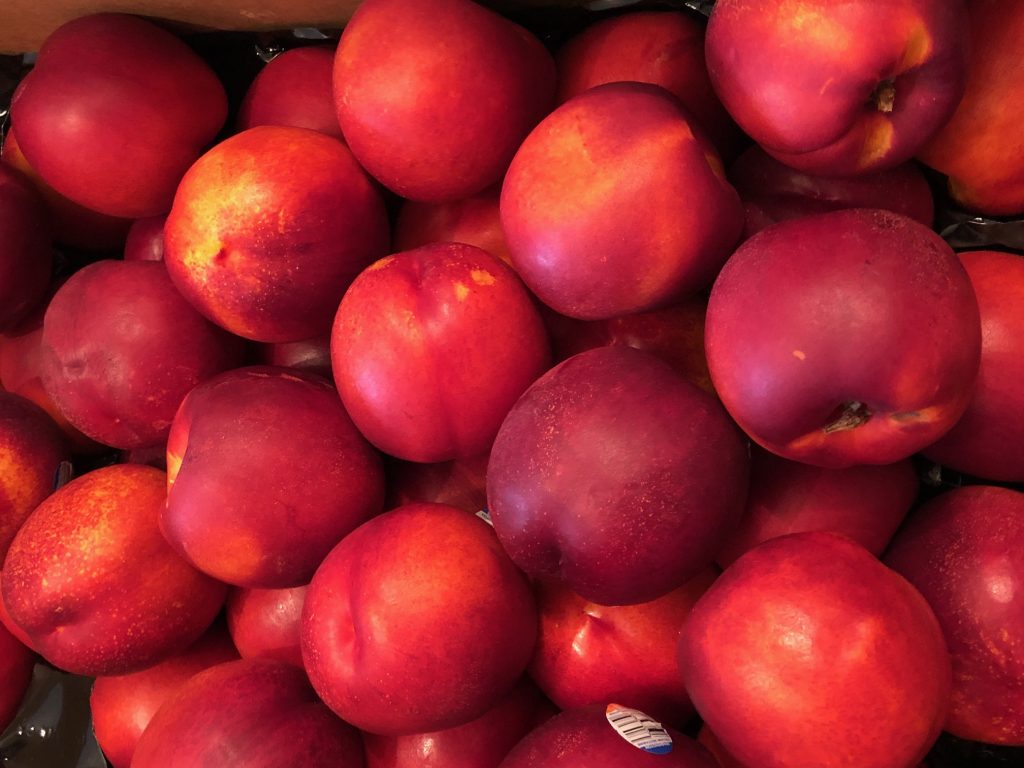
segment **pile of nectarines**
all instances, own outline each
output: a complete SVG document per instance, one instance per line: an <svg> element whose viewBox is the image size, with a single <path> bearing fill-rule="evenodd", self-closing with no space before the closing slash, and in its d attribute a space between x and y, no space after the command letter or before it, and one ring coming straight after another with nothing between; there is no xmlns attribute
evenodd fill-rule
<svg viewBox="0 0 1024 768"><path fill-rule="evenodd" d="M957 254L932 228L937 204L987 216L1024 216L1024 4L1014 0L718 0L708 21L679 8L601 14L559 45L470 0L365 0L333 45L292 48L272 59L237 100L191 45L151 20L116 14L85 15L52 33L12 97L0 176L0 728L12 723L37 662L91 678L94 737L114 768L280 767L391 768L940 768L939 735L1006 748L1024 746L1024 260L992 249Z"/></svg>

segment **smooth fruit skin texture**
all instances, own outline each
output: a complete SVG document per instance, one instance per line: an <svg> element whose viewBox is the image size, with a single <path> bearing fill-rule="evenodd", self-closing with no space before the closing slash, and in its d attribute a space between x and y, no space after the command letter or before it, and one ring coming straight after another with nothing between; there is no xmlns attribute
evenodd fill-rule
<svg viewBox="0 0 1024 768"><path fill-rule="evenodd" d="M122 674L145 668L187 648L208 628L224 602L226 587L193 569L173 551L160 533L156 522L165 497L165 474L143 465L117 465L88 472L59 489L38 507L21 528L4 561L3 598L12 619L25 630L34 647L55 666L78 675Z"/></svg>
<svg viewBox="0 0 1024 768"><path fill-rule="evenodd" d="M706 299L699 295L664 308L597 321L582 321L548 312L543 315L552 343L555 361L560 362L585 350L603 346L627 346L649 352L666 362L687 379L714 395L704 349Z"/></svg>
<svg viewBox="0 0 1024 768"><path fill-rule="evenodd" d="M31 681L36 655L2 626L0 626L0 734L6 729L16 714Z"/></svg>
<svg viewBox="0 0 1024 768"><path fill-rule="evenodd" d="M945 241L919 223L889 212L863 209L825 213L773 225L744 243L727 263L711 291L706 324L706 352L714 386L729 413L754 441L784 458L831 468L898 462L934 442L955 424L970 402L980 360L981 332L977 301L967 273Z"/></svg>
<svg viewBox="0 0 1024 768"><path fill-rule="evenodd" d="M723 156L734 158L742 139L741 133L713 91L704 59L705 25L687 13L645 11L625 14L596 22L566 42L557 54L558 82L557 103L562 103L593 87L607 83L627 81L649 83L667 89L690 111Z"/></svg>
<svg viewBox="0 0 1024 768"><path fill-rule="evenodd" d="M413 502L430 502L450 505L474 514L486 507L486 474L488 459L486 454L467 459L431 464L393 460L387 464L388 483L385 508L389 509Z"/></svg>
<svg viewBox="0 0 1024 768"><path fill-rule="evenodd" d="M635 604L653 600L680 586L710 564L727 530L738 522L746 495L749 463L747 445L718 402L650 354L627 347L602 347L578 354L546 373L522 396L503 423L490 455L487 482L488 505L498 536L514 561L534 578L558 578L587 600L605 605Z"/></svg>
<svg viewBox="0 0 1024 768"><path fill-rule="evenodd" d="M924 452L928 458L955 469L995 481L1024 481L1024 453L1020 448L1024 435L1024 391L1020 388L1024 377L1024 282L1024 260L1018 255L989 251L975 251L961 254L960 259L969 275L978 300L982 332L981 364L973 397L964 414L952 429Z"/></svg>
<svg viewBox="0 0 1024 768"><path fill-rule="evenodd" d="M693 740L670 728L666 729L672 740L672 750L667 754L652 754L632 745L615 731L606 718L604 703L567 710L549 720L524 738L500 764L500 768L576 768L581 765L590 768L718 768L707 751Z"/></svg>
<svg viewBox="0 0 1024 768"><path fill-rule="evenodd" d="M164 228L167 216L161 215L138 219L134 221L128 231L125 242L123 258L127 261L164 261Z"/></svg>
<svg viewBox="0 0 1024 768"><path fill-rule="evenodd" d="M840 469L828 469L786 460L756 447L752 451L750 490L745 513L739 525L731 530L716 558L718 564L725 568L747 551L767 540L788 534L809 531L829 531L843 535L859 543L876 556L880 556L910 509L918 494L918 476L910 459L887 465L863 465Z"/></svg>
<svg viewBox="0 0 1024 768"><path fill-rule="evenodd" d="M171 544L195 567L224 582L244 587L283 588L306 584L324 557L343 537L383 508L384 476L379 456L358 432L330 384L311 374L266 367L250 367L229 371L200 385L185 398L176 416L168 442L168 497L160 518L160 529Z"/></svg>
<svg viewBox="0 0 1024 768"><path fill-rule="evenodd" d="M50 186L78 204L111 216L138 218L167 212L177 185L183 174L224 124L227 113L226 93L212 70L178 38L142 18L117 14L95 14L72 20L53 32L40 49L38 59L12 101L12 118L24 156Z"/></svg>
<svg viewBox="0 0 1024 768"><path fill-rule="evenodd" d="M945 493L920 508L896 537L885 558L886 563L908 579L928 601L937 616L953 658L952 704L944 729L962 738L1005 745L1024 745L1024 650L1019 641L1024 625L1024 494L1009 489L972 485Z"/></svg>
<svg viewBox="0 0 1024 768"><path fill-rule="evenodd" d="M881 4L867 0L838 3L833 0L721 0L710 16L706 40L707 67L717 95L739 125L773 156L793 168L824 175L853 175L890 168L910 159L951 115L964 93L966 78L966 4L960 0L895 0Z"/></svg>
<svg viewBox="0 0 1024 768"><path fill-rule="evenodd" d="M235 660L239 656L222 624L215 624L208 632L182 653L146 669L127 675L98 677L94 683L89 701L95 737L106 758L115 768L129 768L138 741L153 716L164 702L196 674L215 665Z"/></svg>
<svg viewBox="0 0 1024 768"><path fill-rule="evenodd" d="M72 424L92 439L123 450L156 444L165 439L182 398L198 383L240 362L241 342L205 320L175 290L162 263L105 260L89 265L73 275L54 295L44 317L42 386Z"/></svg>
<svg viewBox="0 0 1024 768"><path fill-rule="evenodd" d="M1014 0L972 0L966 26L970 49L966 92L956 111L934 138L917 153L923 162L949 176L949 190L953 198L965 208L989 214L1010 216L1024 212L1024 143L1020 139L1021 112L1017 104L1017 96L1024 85L1024 59L1019 54L1019 44L1024 34L1024 9Z"/></svg>
<svg viewBox="0 0 1024 768"><path fill-rule="evenodd" d="M533 130L518 150L503 183L500 205L502 222L515 269L538 298L559 313L581 319L602 319L658 307L709 285L741 233L742 211L738 196L728 183L714 148L678 101L659 86L636 83L613 83L593 88L559 107Z"/></svg>
<svg viewBox="0 0 1024 768"><path fill-rule="evenodd" d="M47 302L39 306L23 321L0 337L0 385L7 391L25 398L42 408L63 433L73 451L78 454L89 455L108 451L105 447L87 437L70 423L43 387L42 380L45 359L42 346L43 323Z"/></svg>
<svg viewBox="0 0 1024 768"><path fill-rule="evenodd" d="M133 220L129 218L113 217L91 210L72 201L48 185L29 164L21 150L12 126L8 126L0 155L3 161L22 172L32 183L45 203L49 216L49 231L57 242L87 251L107 251L119 249L124 243L127 232Z"/></svg>
<svg viewBox="0 0 1024 768"><path fill-rule="evenodd" d="M362 268L386 253L390 234L381 195L342 142L318 132L294 127L260 126L232 136L206 153L188 171L179 186L165 228L165 260L174 285L204 316L235 334L254 341L273 342L299 341L327 332L341 296Z"/></svg>
<svg viewBox="0 0 1024 768"><path fill-rule="evenodd" d="M521 27L468 0L435 0L428 5L414 0L371 0L361 3L341 35L334 66L334 101L343 135L360 163L382 184L403 197L426 202L452 201L477 193L500 180L521 141L552 105L555 85L555 63L540 41Z"/></svg>
<svg viewBox="0 0 1024 768"><path fill-rule="evenodd" d="M0 390L0 564L19 528L35 508L53 491L56 474L60 462L70 458L66 441L59 429L43 410L25 398Z"/></svg>
<svg viewBox="0 0 1024 768"><path fill-rule="evenodd" d="M227 600L227 621L232 640L243 658L269 658L291 663L299 668L303 667L300 642L302 612L308 585L272 590L236 588L230 591Z"/></svg>
<svg viewBox="0 0 1024 768"><path fill-rule="evenodd" d="M728 176L743 201L746 213L745 239L776 222L829 211L851 208L871 208L888 210L916 220L928 227L932 225L934 217L934 203L930 187L919 167L913 163L904 163L893 168L853 177L815 176L792 169L776 160L759 147L755 146L744 152L730 168Z"/></svg>
<svg viewBox="0 0 1024 768"><path fill-rule="evenodd" d="M323 335L300 341L260 345L257 357L260 364L264 365L296 369L321 376L327 380L333 382L333 374L330 353L330 334Z"/></svg>
<svg viewBox="0 0 1024 768"><path fill-rule="evenodd" d="M508 558L488 525L467 512L439 504L410 504L377 516L348 536L327 556L309 586L302 619L302 650L306 670L317 693L336 714L365 731L385 735L413 734L459 726L482 715L513 688L533 653L537 630L536 608L527 581Z"/></svg>
<svg viewBox="0 0 1024 768"><path fill-rule="evenodd" d="M368 733L363 734L368 768L496 768L519 740L557 712L532 683L524 678L516 687L479 718L454 728L426 733L401 736L380 736Z"/></svg>
<svg viewBox="0 0 1024 768"><path fill-rule="evenodd" d="M509 268L492 255L467 244L438 243L387 257L368 268L355 280L338 308L331 339L333 371L341 398L360 431L381 450L398 458L420 462L438 462L480 455L488 450L503 419L518 397L548 367L549 353L545 329L527 291Z"/></svg>
<svg viewBox="0 0 1024 768"><path fill-rule="evenodd" d="M315 130L343 141L334 106L332 84L334 48L326 46L312 46L288 50L274 57L258 74L247 91L239 109L238 124L239 131L262 125L290 126Z"/></svg>
<svg viewBox="0 0 1024 768"><path fill-rule="evenodd" d="M363 768L363 752L357 731L334 716L317 698L301 670L282 662L267 660L241 660L217 665L194 676L169 699L154 716L138 743L131 768L222 768L229 765L250 768L319 768L326 765L335 768Z"/></svg>
<svg viewBox="0 0 1024 768"><path fill-rule="evenodd" d="M501 224L499 202L500 189L492 188L478 194L455 201L440 203L405 202L399 211L394 230L394 245L396 250L403 251L438 242L459 242L479 247L511 266L511 257Z"/></svg>
<svg viewBox="0 0 1024 768"><path fill-rule="evenodd" d="M38 653L31 640L23 629L16 623L10 615L2 598L2 571L0 571L0 626L5 630L23 645Z"/></svg>
<svg viewBox="0 0 1024 768"><path fill-rule="evenodd" d="M24 175L6 164L0 162L0 242L4 243L0 255L0 332L8 330L25 318L45 295L50 278L52 259L48 217L41 198Z"/></svg>
<svg viewBox="0 0 1024 768"><path fill-rule="evenodd" d="M696 709L729 752L742 763L763 768L884 768L904 768L918 763L938 736L948 709L951 679L950 658L936 618L922 596L910 584L853 541L831 533L811 532L776 538L748 552L725 571L692 610L679 644L679 663Z"/></svg>
<svg viewBox="0 0 1024 768"><path fill-rule="evenodd" d="M602 606L583 599L554 580L537 584L540 631L537 649L527 672L558 707L566 709L594 703L625 702L664 723L681 728L695 711L688 697L675 658L679 637L690 610L717 577L717 570L709 568L675 590L653 601L631 606Z"/></svg>

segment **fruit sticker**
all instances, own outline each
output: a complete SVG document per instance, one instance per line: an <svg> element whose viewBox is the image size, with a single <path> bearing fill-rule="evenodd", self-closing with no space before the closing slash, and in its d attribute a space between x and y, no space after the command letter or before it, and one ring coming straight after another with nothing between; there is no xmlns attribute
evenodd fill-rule
<svg viewBox="0 0 1024 768"><path fill-rule="evenodd" d="M475 513L475 516L479 518L493 528L493 524L491 516L487 509L482 509Z"/></svg>
<svg viewBox="0 0 1024 768"><path fill-rule="evenodd" d="M621 737L632 745L649 753L656 754L669 754L672 750L672 738L661 724L640 711L615 704L609 704L606 709L606 717L609 723Z"/></svg>

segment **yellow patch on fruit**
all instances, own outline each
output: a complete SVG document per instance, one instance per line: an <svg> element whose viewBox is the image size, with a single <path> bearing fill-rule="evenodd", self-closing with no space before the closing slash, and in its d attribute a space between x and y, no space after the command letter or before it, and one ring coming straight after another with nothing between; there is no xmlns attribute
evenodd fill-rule
<svg viewBox="0 0 1024 768"><path fill-rule="evenodd" d="M798 40L801 45L813 44L821 49L840 52L848 49L852 46L851 31L834 13L822 10L819 3L809 3L802 0L794 0L793 2L779 4L776 17L780 27L788 33L787 38L791 40Z"/></svg>
<svg viewBox="0 0 1024 768"><path fill-rule="evenodd" d="M473 269L470 273L470 277L476 285L488 286L492 285L497 281L493 274L485 270Z"/></svg>
<svg viewBox="0 0 1024 768"><path fill-rule="evenodd" d="M182 463L183 457L176 452L168 451L166 458L167 474L167 483L168 491L172 486L179 472Z"/></svg>
<svg viewBox="0 0 1024 768"><path fill-rule="evenodd" d="M865 137L859 161L860 168L864 169L874 166L878 161L885 157L892 147L893 139L893 127L891 122L880 114L872 117L865 130Z"/></svg>
<svg viewBox="0 0 1024 768"><path fill-rule="evenodd" d="M792 355L796 358L802 361L806 359L806 355L803 351L799 350L793 350Z"/></svg>
<svg viewBox="0 0 1024 768"><path fill-rule="evenodd" d="M380 259L372 264L363 271L367 272L371 272L380 270L385 268L394 260L394 256L387 256Z"/></svg>
<svg viewBox="0 0 1024 768"><path fill-rule="evenodd" d="M469 289L464 283L460 282L454 282L454 289L456 297L460 302L465 300L469 294Z"/></svg>
<svg viewBox="0 0 1024 768"><path fill-rule="evenodd" d="M218 573L224 573L231 582L243 582L252 578L262 564L263 558L260 545L256 539L242 530L237 530L228 535L221 536L216 543L216 552L207 551L202 559L211 563Z"/></svg>
<svg viewBox="0 0 1024 768"><path fill-rule="evenodd" d="M8 446L2 446L0 450L0 477L3 483L4 491L11 509L19 514L32 508L47 493L43 487L37 472L20 460L19 455Z"/></svg>
<svg viewBox="0 0 1024 768"><path fill-rule="evenodd" d="M919 20L911 29L901 62L897 73L901 73L920 66L928 59L932 51L932 40L924 25Z"/></svg>
<svg viewBox="0 0 1024 768"><path fill-rule="evenodd" d="M724 167L719 157L712 153L709 152L704 154L705 159L710 169L717 177L723 181L726 181L726 176Z"/></svg>

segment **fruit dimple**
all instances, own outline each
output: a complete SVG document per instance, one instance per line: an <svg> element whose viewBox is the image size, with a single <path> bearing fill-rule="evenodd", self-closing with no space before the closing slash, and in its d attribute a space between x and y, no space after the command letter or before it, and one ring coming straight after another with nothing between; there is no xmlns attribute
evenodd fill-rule
<svg viewBox="0 0 1024 768"><path fill-rule="evenodd" d="M834 412L824 430L826 434L854 429L864 424L871 418L872 414L862 401L844 401Z"/></svg>

